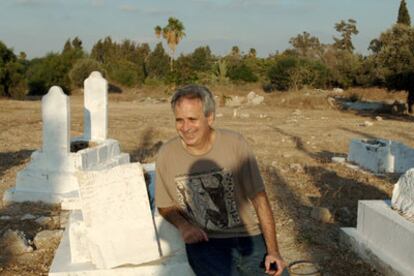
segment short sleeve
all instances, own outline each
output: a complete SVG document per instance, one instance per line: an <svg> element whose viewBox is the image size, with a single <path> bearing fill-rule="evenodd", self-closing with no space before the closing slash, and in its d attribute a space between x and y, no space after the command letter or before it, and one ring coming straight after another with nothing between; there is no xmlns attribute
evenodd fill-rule
<svg viewBox="0 0 414 276"><path fill-rule="evenodd" d="M156 161L156 165L155 188L155 204L157 208L162 208L171 207L175 205L171 193L168 188L168 180L165 161L164 162L165 158L163 158L163 152L161 149L159 155ZM173 184L170 184L170 188L171 186Z"/></svg>
<svg viewBox="0 0 414 276"><path fill-rule="evenodd" d="M240 137L239 149L240 157L240 170L241 180L246 196L250 199L254 197L257 193L265 190L264 184L259 168L258 164L253 152L248 144L243 137Z"/></svg>

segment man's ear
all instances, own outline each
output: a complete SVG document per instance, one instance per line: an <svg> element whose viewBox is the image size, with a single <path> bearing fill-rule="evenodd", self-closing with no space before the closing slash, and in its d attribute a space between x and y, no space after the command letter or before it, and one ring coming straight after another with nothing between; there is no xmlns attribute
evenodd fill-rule
<svg viewBox="0 0 414 276"><path fill-rule="evenodd" d="M212 125L214 121L214 117L215 117L213 112L211 112L207 117L207 119L209 126L213 126Z"/></svg>

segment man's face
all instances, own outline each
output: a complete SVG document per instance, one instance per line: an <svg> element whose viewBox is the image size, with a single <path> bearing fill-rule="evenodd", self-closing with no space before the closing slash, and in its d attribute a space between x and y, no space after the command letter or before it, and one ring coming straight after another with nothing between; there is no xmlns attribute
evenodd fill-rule
<svg viewBox="0 0 414 276"><path fill-rule="evenodd" d="M213 113L206 117L203 112L203 108L201 100L195 99L181 98L177 103L175 107L175 121L176 129L181 139L187 147L199 149L204 147L209 141L209 137L213 120Z"/></svg>

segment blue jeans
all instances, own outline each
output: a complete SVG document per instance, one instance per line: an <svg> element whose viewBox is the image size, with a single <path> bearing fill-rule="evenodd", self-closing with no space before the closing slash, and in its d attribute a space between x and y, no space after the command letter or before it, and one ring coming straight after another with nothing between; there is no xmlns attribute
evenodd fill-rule
<svg viewBox="0 0 414 276"><path fill-rule="evenodd" d="M260 275L265 275L264 268L260 268L260 264L266 251L264 240L262 235L256 235L258 236L227 238L210 238L208 242L203 242L192 244L186 244L187 257L189 261L190 265L197 276L211 276Z"/></svg>

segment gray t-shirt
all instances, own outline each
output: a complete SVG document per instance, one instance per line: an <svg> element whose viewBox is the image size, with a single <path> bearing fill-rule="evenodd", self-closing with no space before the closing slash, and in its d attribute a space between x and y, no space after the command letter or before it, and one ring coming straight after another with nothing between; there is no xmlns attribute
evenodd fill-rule
<svg viewBox="0 0 414 276"><path fill-rule="evenodd" d="M182 210L183 214L193 223L205 230L209 237L219 238L255 235L260 233L260 229L250 201L258 192L264 191L264 186L255 157L247 143L240 134L228 130L216 129L216 138L210 151L203 155L192 155L184 148L179 137L173 139L164 144L160 151L156 162L155 195L156 206L162 208L175 206Z"/></svg>

